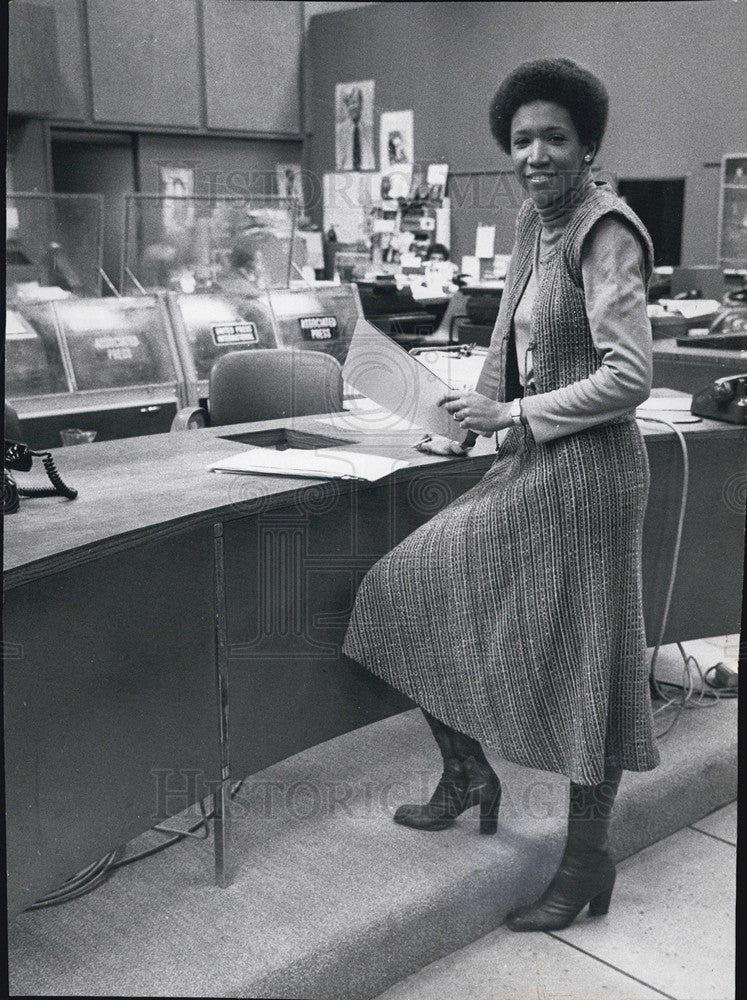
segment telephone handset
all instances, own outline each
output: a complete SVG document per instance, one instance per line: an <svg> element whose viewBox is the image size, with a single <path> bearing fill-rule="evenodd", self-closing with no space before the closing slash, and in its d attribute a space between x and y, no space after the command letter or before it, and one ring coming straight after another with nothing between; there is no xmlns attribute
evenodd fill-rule
<svg viewBox="0 0 747 1000"><path fill-rule="evenodd" d="M4 444L3 495L3 515L15 513L19 506L19 497L31 498L53 496L60 496L71 500L76 498L78 494L76 490L67 486L59 475L50 452L32 452L24 443L5 439ZM32 468L32 457L41 457L43 465L52 487L23 487L18 485L10 470L26 472Z"/></svg>
<svg viewBox="0 0 747 1000"><path fill-rule="evenodd" d="M716 420L720 420L736 424L747 424L747 374L732 376L718 378L708 387L694 395L691 406L691 412L696 415Z"/></svg>

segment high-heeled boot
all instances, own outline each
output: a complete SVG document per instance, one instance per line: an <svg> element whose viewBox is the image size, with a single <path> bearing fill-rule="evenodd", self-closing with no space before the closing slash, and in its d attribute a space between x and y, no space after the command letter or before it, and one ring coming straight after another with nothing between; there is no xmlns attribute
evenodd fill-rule
<svg viewBox="0 0 747 1000"><path fill-rule="evenodd" d="M620 769L608 764L605 770L605 781L599 785L587 786L571 783L567 843L560 865L548 888L538 900L509 914L506 920L507 927L515 931L559 930L569 926L588 903L590 917L607 914L617 872L607 849L608 834L612 811L621 775Z"/></svg>
<svg viewBox="0 0 747 1000"><path fill-rule="evenodd" d="M478 741L455 730L428 713L422 711L441 751L444 768L443 773L429 802L423 805L409 804L400 806L395 813L394 822L426 831L437 831L451 826L459 815L475 805L480 805L480 833L491 834L496 832L501 793L500 781L487 760Z"/></svg>

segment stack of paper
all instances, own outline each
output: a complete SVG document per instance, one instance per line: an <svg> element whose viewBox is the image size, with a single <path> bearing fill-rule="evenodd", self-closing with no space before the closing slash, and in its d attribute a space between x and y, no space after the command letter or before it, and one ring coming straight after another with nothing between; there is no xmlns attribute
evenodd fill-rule
<svg viewBox="0 0 747 1000"><path fill-rule="evenodd" d="M313 450L291 448L281 451L258 447L254 447L235 455L224 459L208 467L211 472L250 474L272 474L292 477L361 479L369 481L378 480L408 465L407 461L387 458L375 455L331 449Z"/></svg>

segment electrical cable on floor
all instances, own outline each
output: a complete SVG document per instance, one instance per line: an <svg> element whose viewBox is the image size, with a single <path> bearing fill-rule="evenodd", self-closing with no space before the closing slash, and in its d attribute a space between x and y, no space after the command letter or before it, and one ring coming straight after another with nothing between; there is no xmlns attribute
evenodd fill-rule
<svg viewBox="0 0 747 1000"><path fill-rule="evenodd" d="M185 839L192 834L201 826L214 817L215 810L205 811L204 803L200 801L201 818L184 832L176 834L161 843L130 856L122 856L122 848L112 851L68 880L61 886L27 907L27 911L36 910L72 901L96 888L108 879L115 870L158 853ZM235 783L230 793L231 799L235 796L243 783L242 779Z"/></svg>

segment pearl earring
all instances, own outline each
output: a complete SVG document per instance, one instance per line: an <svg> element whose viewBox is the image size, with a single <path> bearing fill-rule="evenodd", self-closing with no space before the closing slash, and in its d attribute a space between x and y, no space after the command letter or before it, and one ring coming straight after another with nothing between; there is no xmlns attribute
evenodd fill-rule
<svg viewBox="0 0 747 1000"><path fill-rule="evenodd" d="M591 162L592 157L591 156L590 154L586 154L583 159L584 159L585 162Z"/></svg>

